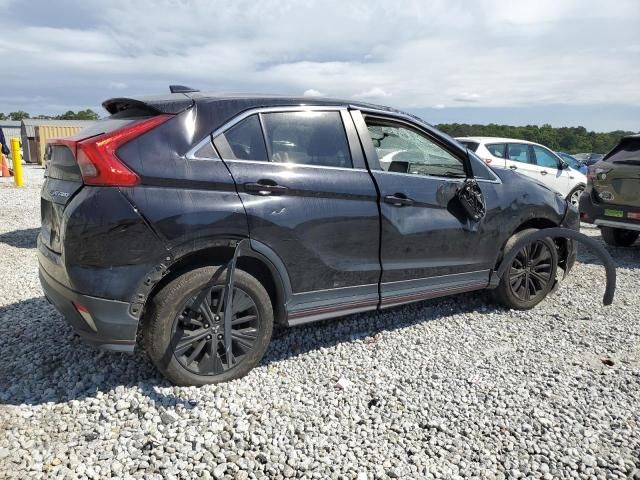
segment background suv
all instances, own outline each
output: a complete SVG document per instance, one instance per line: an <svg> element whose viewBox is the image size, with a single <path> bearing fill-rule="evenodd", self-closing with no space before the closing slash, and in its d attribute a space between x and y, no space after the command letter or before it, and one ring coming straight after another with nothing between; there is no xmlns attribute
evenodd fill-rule
<svg viewBox="0 0 640 480"><path fill-rule="evenodd" d="M481 157L487 164L494 168L509 169L518 172L544 184L559 193L577 207L581 193L585 190L587 180L586 176L578 171L570 168L558 155L542 145L522 140L504 138L484 137L462 137L457 140Z"/></svg>
<svg viewBox="0 0 640 480"><path fill-rule="evenodd" d="M70 138L53 141L42 196L42 228L38 238L40 278L46 296L86 340L109 349L132 351L137 342L144 346L156 366L174 383L199 385L241 377L260 361L268 346L274 324L292 326L356 312L369 311L450 294L490 288L494 299L511 308L528 309L540 302L555 286L557 267L568 270L576 257L572 242L565 239L536 241L521 249L505 275L498 279L494 272L503 255L530 230L558 226L579 227L578 211L550 190L507 169L493 171L454 140L416 118L388 108L331 99L264 96L219 96L183 89L181 93L149 98L115 98L102 104L111 115ZM238 259L232 299L222 298L225 276L213 277L219 266L227 264L241 239L250 243Z"/></svg>
<svg viewBox="0 0 640 480"><path fill-rule="evenodd" d="M616 246L628 246L634 243L640 234L640 135L634 135L623 138L617 146L600 161L589 167L588 185L585 193L580 200L581 219L586 222L596 224L600 227L603 238L608 244Z"/></svg>

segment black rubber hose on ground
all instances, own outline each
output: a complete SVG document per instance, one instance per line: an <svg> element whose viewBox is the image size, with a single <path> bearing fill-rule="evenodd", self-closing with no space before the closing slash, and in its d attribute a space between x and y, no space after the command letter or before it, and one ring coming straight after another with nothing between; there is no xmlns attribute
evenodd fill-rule
<svg viewBox="0 0 640 480"><path fill-rule="evenodd" d="M552 228L542 229L525 235L513 246L509 254L504 257L497 272L497 276L500 280L513 262L519 251L529 243L541 240L548 237L553 238L558 238L562 237L574 240L588 247L603 263L606 273L606 286L603 301L603 305L611 305L613 301L616 284L616 273L615 262L607 250L597 241L577 231L565 228L556 227Z"/></svg>

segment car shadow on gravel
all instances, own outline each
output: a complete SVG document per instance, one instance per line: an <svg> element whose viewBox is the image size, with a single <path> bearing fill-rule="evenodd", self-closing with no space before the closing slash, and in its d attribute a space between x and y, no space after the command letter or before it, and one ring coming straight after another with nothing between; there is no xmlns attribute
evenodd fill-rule
<svg viewBox="0 0 640 480"><path fill-rule="evenodd" d="M37 236L40 231L40 228L32 228L28 229L24 229L7 232L0 234L0 243L6 244L13 247L20 248L35 248Z"/></svg>
<svg viewBox="0 0 640 480"><path fill-rule="evenodd" d="M172 386L158 373L143 352L137 351L132 355L98 350L84 343L65 322L61 315L42 297L36 297L0 308L0 329L3 333L0 344L0 404L9 405L59 403L93 397L99 392L107 392L121 386L138 388L140 392L167 407L181 404L188 408L188 401L171 394L159 392L156 388ZM487 305L482 292L463 295L426 301L380 312L357 314L298 327L276 329L269 349L260 366L298 356L307 352L357 340L375 339L378 333L403 328L420 323L436 320L453 313L500 311Z"/></svg>

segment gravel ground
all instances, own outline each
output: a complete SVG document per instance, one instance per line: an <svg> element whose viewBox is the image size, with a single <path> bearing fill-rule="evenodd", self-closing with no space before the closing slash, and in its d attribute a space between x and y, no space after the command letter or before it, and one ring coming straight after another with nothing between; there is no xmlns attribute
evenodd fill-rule
<svg viewBox="0 0 640 480"><path fill-rule="evenodd" d="M288 330L275 339L263 363L245 378L227 384L197 388L173 388L157 375L143 354L100 353L81 342L42 296L37 277L35 238L39 224L39 188L43 170L26 167L27 186L19 190L0 179L0 414L0 477L13 478L355 478L640 478L640 295L640 247L609 249L619 265L617 299L611 308L600 305L605 271L583 252L574 272L555 295L530 312L505 311L486 304L483 294L464 295ZM586 234L598 236L596 229L585 226Z"/></svg>

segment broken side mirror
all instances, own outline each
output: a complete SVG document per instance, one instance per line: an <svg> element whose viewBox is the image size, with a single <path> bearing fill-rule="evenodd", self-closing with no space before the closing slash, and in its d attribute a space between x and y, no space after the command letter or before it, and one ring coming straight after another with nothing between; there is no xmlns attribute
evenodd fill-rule
<svg viewBox="0 0 640 480"><path fill-rule="evenodd" d="M486 206L483 195L476 180L472 178L468 178L460 184L456 192L456 196L467 216L474 222L478 222L486 215Z"/></svg>

